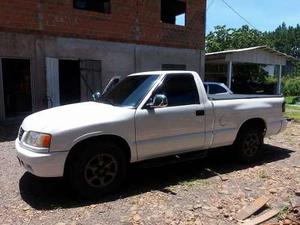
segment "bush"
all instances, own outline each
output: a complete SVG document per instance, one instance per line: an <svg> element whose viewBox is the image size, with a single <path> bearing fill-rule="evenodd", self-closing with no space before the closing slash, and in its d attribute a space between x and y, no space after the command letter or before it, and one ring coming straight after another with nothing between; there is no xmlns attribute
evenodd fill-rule
<svg viewBox="0 0 300 225"><path fill-rule="evenodd" d="M276 85L277 83L277 77L271 76L266 76L265 79L264 83L270 85Z"/></svg>
<svg viewBox="0 0 300 225"><path fill-rule="evenodd" d="M300 96L300 77L289 77L285 79L284 78L283 85L283 92L285 96Z"/></svg>
<svg viewBox="0 0 300 225"><path fill-rule="evenodd" d="M297 100L297 97L292 96L289 96L285 97L285 100L286 104L296 104Z"/></svg>

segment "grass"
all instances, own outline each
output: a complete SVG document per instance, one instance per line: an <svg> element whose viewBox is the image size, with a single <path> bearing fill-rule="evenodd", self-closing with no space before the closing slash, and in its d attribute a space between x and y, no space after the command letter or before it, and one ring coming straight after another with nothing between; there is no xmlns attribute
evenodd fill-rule
<svg viewBox="0 0 300 225"><path fill-rule="evenodd" d="M286 111L285 116L289 118L293 118L295 121L300 122L300 106L296 105L286 105Z"/></svg>
<svg viewBox="0 0 300 225"><path fill-rule="evenodd" d="M280 210L280 211L277 216L277 219L284 219L288 213L289 211L289 207L287 206L283 206Z"/></svg>
<svg viewBox="0 0 300 225"><path fill-rule="evenodd" d="M285 102L288 104L295 104L296 102L296 97L292 96L289 96L285 97Z"/></svg>
<svg viewBox="0 0 300 225"><path fill-rule="evenodd" d="M267 174L266 170L262 169L263 170L260 170L258 174L261 179L265 179L268 178L268 174Z"/></svg>
<svg viewBox="0 0 300 225"><path fill-rule="evenodd" d="M291 105L287 104L286 107L286 109L291 110L299 110L300 113L300 105Z"/></svg>

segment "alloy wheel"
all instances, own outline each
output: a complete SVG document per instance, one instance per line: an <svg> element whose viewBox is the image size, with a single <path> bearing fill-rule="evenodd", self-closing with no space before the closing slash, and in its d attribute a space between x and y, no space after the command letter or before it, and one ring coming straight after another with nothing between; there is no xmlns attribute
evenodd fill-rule
<svg viewBox="0 0 300 225"><path fill-rule="evenodd" d="M85 167L84 174L85 181L86 181L88 185L94 188L102 188L107 186L112 183L117 175L118 169L118 165L116 159L111 155L106 153L103 153L96 155L89 160Z"/></svg>
<svg viewBox="0 0 300 225"><path fill-rule="evenodd" d="M255 155L259 149L260 143L259 136L257 134L253 133L252 134L248 134L245 138L244 142L242 146L242 148L244 155L250 158L255 156Z"/></svg>

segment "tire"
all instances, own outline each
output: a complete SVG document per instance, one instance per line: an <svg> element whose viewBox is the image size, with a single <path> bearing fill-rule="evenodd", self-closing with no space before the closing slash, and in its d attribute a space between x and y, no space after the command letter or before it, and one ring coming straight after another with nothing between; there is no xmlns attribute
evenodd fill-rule
<svg viewBox="0 0 300 225"><path fill-rule="evenodd" d="M238 160L244 163L249 163L257 161L260 157L262 152L262 148L264 137L264 132L262 129L251 127L243 127L239 132L236 140L234 144L234 149L236 153Z"/></svg>
<svg viewBox="0 0 300 225"><path fill-rule="evenodd" d="M111 143L99 142L85 144L81 149L77 149L74 157L72 157L67 173L67 177L72 188L72 189L82 197L88 199L96 199L105 195L106 194L114 192L120 187L126 176L128 164L128 162L124 153L120 147Z"/></svg>

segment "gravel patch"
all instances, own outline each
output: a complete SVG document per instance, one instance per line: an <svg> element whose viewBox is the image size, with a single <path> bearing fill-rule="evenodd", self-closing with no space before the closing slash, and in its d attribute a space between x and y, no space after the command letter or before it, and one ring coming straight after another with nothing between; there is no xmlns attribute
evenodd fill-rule
<svg viewBox="0 0 300 225"><path fill-rule="evenodd" d="M205 224L236 224L235 215L243 207L262 195L271 195L270 208L286 209L293 201L298 201L295 191L300 190L300 124L290 123L287 130L283 133L265 140L264 149L265 153L263 159L253 165L243 165L235 162L231 152L223 149L219 149L209 153L208 158L152 168L145 168L139 165L132 166L128 178L121 191L97 201L91 202L82 201L72 194L68 186L63 179L43 179L35 177L26 172L19 166L15 155L14 142L17 132L17 126L0 127L0 224L103 224Z"/></svg>

